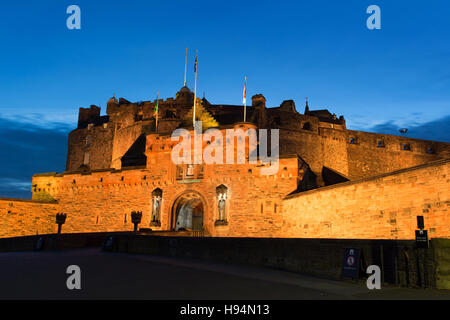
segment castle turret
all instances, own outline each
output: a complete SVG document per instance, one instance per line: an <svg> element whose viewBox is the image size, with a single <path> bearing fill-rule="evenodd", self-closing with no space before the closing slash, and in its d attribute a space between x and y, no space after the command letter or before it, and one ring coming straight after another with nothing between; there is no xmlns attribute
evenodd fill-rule
<svg viewBox="0 0 450 320"><path fill-rule="evenodd" d="M180 104L192 106L194 102L194 94L188 87L184 86L185 87L182 87L176 95L176 101L180 103Z"/></svg>
<svg viewBox="0 0 450 320"><path fill-rule="evenodd" d="M100 107L91 104L90 108L80 108L79 111L78 124L78 128L85 128L91 123L95 123L99 122L100 116Z"/></svg>
<svg viewBox="0 0 450 320"><path fill-rule="evenodd" d="M306 100L305 110L304 111L304 115L308 115L309 113L309 109L308 100Z"/></svg>
<svg viewBox="0 0 450 320"><path fill-rule="evenodd" d="M119 103L117 99L115 98L115 94L112 95L114 96L110 98L107 103L107 114L109 114L113 112L119 107Z"/></svg>
<svg viewBox="0 0 450 320"><path fill-rule="evenodd" d="M280 109L284 111L291 112L296 112L295 104L293 100L284 100L280 106Z"/></svg>
<svg viewBox="0 0 450 320"><path fill-rule="evenodd" d="M257 95L252 96L252 107L256 108L255 112L257 118L251 119L257 123L258 127L263 128L265 128L266 124L267 115L266 114L266 101L265 97L261 94L257 94Z"/></svg>

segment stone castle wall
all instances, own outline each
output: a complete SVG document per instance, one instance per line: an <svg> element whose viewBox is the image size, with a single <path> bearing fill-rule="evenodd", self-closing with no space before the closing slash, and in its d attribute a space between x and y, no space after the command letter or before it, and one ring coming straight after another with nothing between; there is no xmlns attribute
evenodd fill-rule
<svg viewBox="0 0 450 320"><path fill-rule="evenodd" d="M23 206L20 201L0 202L0 219L8 218L2 228L3 236L34 235L41 226L36 222L40 219L49 233L56 232L55 215L57 211L67 213L67 219L63 229L64 233L119 231L133 231L130 213L134 210L143 212L141 228L151 228L155 230L170 230L173 225L174 203L180 196L189 192L195 192L202 199L204 207L203 220L206 236L233 236L272 237L281 226L277 219L282 208L281 199L287 194L295 190L297 186L298 159L294 158L280 159L280 169L277 175L262 176L258 173L262 166L249 164L235 165L204 165L202 177L196 177L190 180L177 180L176 166L171 164L169 147L165 152L157 151L148 163L147 168L137 168L125 170L101 170L97 172L35 175L33 179L33 201L28 202L28 206ZM228 225L215 225L218 215L218 206L216 188L222 184L228 188L227 215ZM152 192L157 188L162 189L161 227L151 226L152 204ZM26 227L21 223L17 226L13 217L9 218L7 210L9 202L16 207L20 205L22 215L29 217L29 223ZM37 201L56 201L57 203L43 203Z"/></svg>
<svg viewBox="0 0 450 320"><path fill-rule="evenodd" d="M299 154L317 175L319 180L324 166L334 170L352 180L357 180L427 163L442 159L450 158L450 144L409 138L391 135L386 135L366 132L320 127L318 132L303 129L295 130L280 129L280 154ZM409 145L409 150L403 150L405 145ZM319 185L323 185L322 181L318 180ZM350 142L353 137L354 143Z"/></svg>
<svg viewBox="0 0 450 320"><path fill-rule="evenodd" d="M102 125L89 128L79 129L70 132L68 142L68 151L66 167L66 171L77 171L84 164L86 155L89 154L89 170L96 170L110 167L112 158L114 131L115 131L114 124L108 123Z"/></svg>
<svg viewBox="0 0 450 320"><path fill-rule="evenodd" d="M350 180L359 179L386 173L423 164L441 159L446 159L450 158L450 144L424 140L414 139L398 136L347 130L345 143L348 157L348 171ZM351 137L356 142L350 143ZM405 146L407 150L404 150Z"/></svg>
<svg viewBox="0 0 450 320"><path fill-rule="evenodd" d="M59 207L57 203L49 203L37 201L0 198L0 238L31 235L41 234L56 233L57 229L57 225L55 223L55 217Z"/></svg>
<svg viewBox="0 0 450 320"><path fill-rule="evenodd" d="M284 237L317 238L374 239L414 239L417 227L416 216L424 216L425 224L431 238L450 238L450 159L447 159L381 176L343 183L290 196L283 203L283 209L282 218L284 222L278 234Z"/></svg>
<svg viewBox="0 0 450 320"><path fill-rule="evenodd" d="M133 227L129 214L133 209L144 212L140 228L151 228L155 230L170 230L174 202L181 195L189 191L197 192L204 202L204 225L208 236L306 238L385 239L413 239L416 228L416 216L423 215L431 238L450 238L450 178L450 160L444 160L372 178L330 186L289 196L283 200L296 186L296 179L293 175L296 165L293 159L282 159L279 175L263 177L249 171L248 165L206 167L203 179L189 182L175 180L175 170L155 171L147 168L141 169L95 172L87 174L44 175L34 177L33 184L38 198L34 201L23 201L8 199L0 199L1 237L52 233L56 231L55 212L67 212L67 221L63 228L64 233L116 231L131 231ZM227 207L228 226L215 226L218 215L215 188L222 183L229 189L229 200ZM163 189L161 228L150 227L151 211L151 193L156 188ZM55 199L57 203L38 202L37 199Z"/></svg>

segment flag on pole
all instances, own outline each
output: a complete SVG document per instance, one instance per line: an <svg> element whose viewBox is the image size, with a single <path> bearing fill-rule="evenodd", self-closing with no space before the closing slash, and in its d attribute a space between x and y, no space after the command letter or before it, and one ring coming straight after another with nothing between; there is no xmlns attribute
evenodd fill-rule
<svg viewBox="0 0 450 320"><path fill-rule="evenodd" d="M154 113L155 119L158 115L158 100L159 94L158 92L156 102L154 110Z"/></svg>
<svg viewBox="0 0 450 320"><path fill-rule="evenodd" d="M154 116L156 120L156 125L155 127L157 132L158 126L158 105L159 95L159 91L157 94L156 104L155 105L154 112Z"/></svg>
<svg viewBox="0 0 450 320"><path fill-rule="evenodd" d="M246 105L246 75L245 78L243 93L243 104Z"/></svg>
<svg viewBox="0 0 450 320"><path fill-rule="evenodd" d="M196 99L197 79L197 66L198 54L198 50L196 50L196 57L194 67L195 78L194 91L194 99L193 116L193 127L195 128L196 110Z"/></svg>
<svg viewBox="0 0 450 320"><path fill-rule="evenodd" d="M243 96L244 112L244 122L246 122L246 75L245 77L244 88L243 92Z"/></svg>
<svg viewBox="0 0 450 320"><path fill-rule="evenodd" d="M194 71L196 74L197 70L197 60L198 56L196 56L194 67Z"/></svg>

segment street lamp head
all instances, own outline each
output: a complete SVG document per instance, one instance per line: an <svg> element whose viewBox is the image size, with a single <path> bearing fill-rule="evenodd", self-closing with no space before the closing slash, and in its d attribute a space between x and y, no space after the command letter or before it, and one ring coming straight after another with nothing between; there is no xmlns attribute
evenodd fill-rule
<svg viewBox="0 0 450 320"><path fill-rule="evenodd" d="M56 216L56 223L59 224L64 224L66 220L67 215L64 213L57 213Z"/></svg>
<svg viewBox="0 0 450 320"><path fill-rule="evenodd" d="M132 211L131 214L131 219L133 224L137 224L141 223L142 215L142 211Z"/></svg>

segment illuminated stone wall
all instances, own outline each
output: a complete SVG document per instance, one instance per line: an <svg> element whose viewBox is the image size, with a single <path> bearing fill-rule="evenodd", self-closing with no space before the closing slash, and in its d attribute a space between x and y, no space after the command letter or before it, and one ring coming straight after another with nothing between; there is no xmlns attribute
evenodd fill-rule
<svg viewBox="0 0 450 320"><path fill-rule="evenodd" d="M0 198L0 237L2 238L6 237L21 236L41 234L56 233L57 231L57 226L55 222L55 217L58 210L58 205L54 203L49 203L37 201Z"/></svg>
<svg viewBox="0 0 450 320"><path fill-rule="evenodd" d="M414 239L417 224L416 217L420 215L424 215L425 225L431 238L450 238L450 159L431 163L385 175L336 185L309 191L287 197L283 204L283 226L278 234L287 237L314 238L378 239Z"/></svg>
<svg viewBox="0 0 450 320"><path fill-rule="evenodd" d="M165 171L148 168L77 174L35 176L33 183L36 193L42 199L56 199L58 203L1 199L0 204L1 237L50 233L56 232L55 213L61 211L67 213L67 220L63 228L63 233L114 231L131 231L133 227L130 214L133 209L144 212L140 227L156 230L168 230L172 229L173 205L178 197L188 192L196 192L204 203L204 226L206 236L329 238L374 239L413 239L416 226L416 216L423 215L431 238L450 238L450 160L444 160L377 177L322 188L284 197L297 187L295 174L297 163L292 159L281 159L280 172L273 176L259 176L255 167L247 165L224 166L206 166L201 179L177 180L174 167ZM228 188L227 215L228 225L215 225L218 218L218 204L216 194L216 187L223 184ZM160 227L151 226L151 193L158 187L163 193Z"/></svg>

